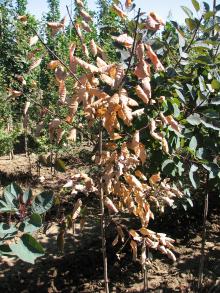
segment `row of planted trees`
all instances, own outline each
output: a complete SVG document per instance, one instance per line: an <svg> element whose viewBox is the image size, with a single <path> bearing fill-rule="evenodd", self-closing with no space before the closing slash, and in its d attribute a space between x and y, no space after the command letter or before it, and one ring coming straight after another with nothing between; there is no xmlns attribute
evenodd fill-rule
<svg viewBox="0 0 220 293"><path fill-rule="evenodd" d="M165 234L149 229L149 223L168 207L193 205L193 201L205 201L202 254L198 286L201 288L205 239L205 226L209 193L219 191L219 135L220 131L219 92L220 88L219 67L219 20L218 13L220 6L214 2L211 8L208 3L201 3L192 0L195 12L184 6L186 17L184 26L172 21L166 23L154 12L143 13L140 9L136 9L134 2L99 1L98 21L94 19L83 1L77 0L75 4L74 17L70 13L71 8L67 7L68 23L65 17L60 21L56 1L50 1L51 11L40 26L32 16L21 13L6 6L2 7L1 45L5 58L1 58L2 68L1 77L4 90L1 99L4 99L2 110L9 119L7 124L19 127L22 116L24 131L31 131L32 135L39 137L43 134L48 137L49 148L60 147L68 139L76 141L76 133L82 132L85 138L100 146L93 163L98 168L93 176L86 174L77 174L74 179L83 181L84 191L96 193L100 201L102 246L105 284L105 289L108 293L108 281L105 230L106 216L105 207L114 215L125 215L139 220L139 229L122 226L115 220L116 236L113 245L129 241L134 261L140 260L145 277L148 262L147 253L149 249L159 251L175 261L173 240ZM63 243L67 223L76 221L83 207L81 199L77 199L70 217L64 218L58 237L59 243ZM192 193L194 189L201 189L201 196L193 198ZM0 121L5 129L5 119ZM23 0L21 7L26 8Z"/></svg>

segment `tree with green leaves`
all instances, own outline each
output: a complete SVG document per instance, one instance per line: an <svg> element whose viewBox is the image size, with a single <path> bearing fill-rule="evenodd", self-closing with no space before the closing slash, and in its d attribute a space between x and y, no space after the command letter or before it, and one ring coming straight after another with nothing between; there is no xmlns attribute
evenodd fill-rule
<svg viewBox="0 0 220 293"><path fill-rule="evenodd" d="M47 21L58 21L60 18L60 1L58 0L47 0L48 5L49 9L49 10L47 14L47 18L46 16Z"/></svg>
<svg viewBox="0 0 220 293"><path fill-rule="evenodd" d="M26 12L27 4L27 0L16 0L16 12L20 15L24 15Z"/></svg>

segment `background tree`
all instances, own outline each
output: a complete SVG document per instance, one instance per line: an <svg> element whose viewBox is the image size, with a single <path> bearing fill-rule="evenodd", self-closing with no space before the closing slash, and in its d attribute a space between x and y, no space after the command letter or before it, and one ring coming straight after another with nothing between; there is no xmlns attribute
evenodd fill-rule
<svg viewBox="0 0 220 293"><path fill-rule="evenodd" d="M16 0L16 12L20 15L24 15L26 13L27 1L28 0Z"/></svg>

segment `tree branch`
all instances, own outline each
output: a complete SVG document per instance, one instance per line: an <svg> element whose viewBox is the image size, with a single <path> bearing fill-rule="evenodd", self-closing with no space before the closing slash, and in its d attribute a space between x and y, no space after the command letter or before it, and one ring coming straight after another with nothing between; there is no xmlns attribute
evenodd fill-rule
<svg viewBox="0 0 220 293"><path fill-rule="evenodd" d="M120 91L123 87L125 82L131 66L131 62L134 55L136 46L136 42L138 26L140 15L141 9L139 8L137 16L135 29L133 45L132 44L132 49L130 57L128 66L125 74L122 80L120 86L119 84L118 88Z"/></svg>
<svg viewBox="0 0 220 293"><path fill-rule="evenodd" d="M73 27L74 27L76 33L80 41L81 45L83 45L83 42L77 30L72 18L68 7L66 4L66 8L71 22Z"/></svg>
<svg viewBox="0 0 220 293"><path fill-rule="evenodd" d="M53 56L54 57L65 67L70 74L74 77L76 81L80 83L82 85L81 81L78 78L72 71L66 63L64 63L64 61L57 56L56 53L51 50L47 45L47 43L46 45L41 37L34 28L31 28L33 32L37 35L40 41L49 53L51 53Z"/></svg>

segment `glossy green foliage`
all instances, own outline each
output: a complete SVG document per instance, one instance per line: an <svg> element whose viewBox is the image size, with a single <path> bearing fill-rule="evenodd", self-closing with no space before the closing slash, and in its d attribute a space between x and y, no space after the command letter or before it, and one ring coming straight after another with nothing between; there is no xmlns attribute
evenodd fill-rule
<svg viewBox="0 0 220 293"><path fill-rule="evenodd" d="M42 219L41 215L46 213L52 206L53 202L53 193L48 191L43 192L34 197L30 189L23 192L17 184L13 183L5 187L0 202L0 211L5 219L5 221L0 223L0 255L14 255L27 262L34 263L36 258L43 255L44 252L41 244L31 235L37 232L42 226ZM7 221L8 217L10 217L10 221Z"/></svg>

